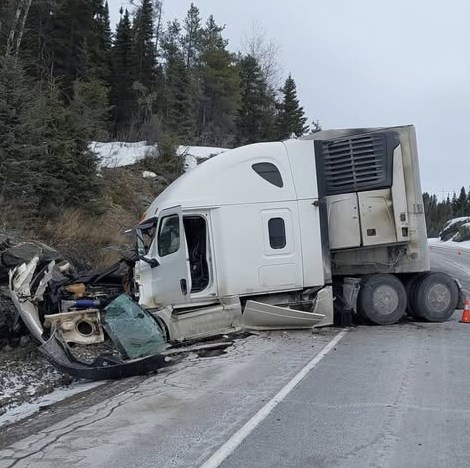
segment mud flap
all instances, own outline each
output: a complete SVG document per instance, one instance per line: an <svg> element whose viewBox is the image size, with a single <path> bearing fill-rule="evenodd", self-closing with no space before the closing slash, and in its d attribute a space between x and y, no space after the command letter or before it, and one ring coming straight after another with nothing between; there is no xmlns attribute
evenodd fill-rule
<svg viewBox="0 0 470 468"><path fill-rule="evenodd" d="M464 302L466 298L466 297L463 291L461 284L457 279L453 278L458 287L459 295L458 304L457 302L456 310L463 310L464 308Z"/></svg>

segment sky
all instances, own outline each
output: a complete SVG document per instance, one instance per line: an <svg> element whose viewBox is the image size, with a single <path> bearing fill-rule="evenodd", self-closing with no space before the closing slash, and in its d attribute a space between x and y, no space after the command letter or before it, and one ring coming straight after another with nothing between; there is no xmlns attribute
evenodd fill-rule
<svg viewBox="0 0 470 468"><path fill-rule="evenodd" d="M243 38L249 35L255 24L264 30L268 39L272 40L279 46L279 61L286 75L290 72L296 82L299 97L309 120L319 119L324 129L399 125L413 123L417 129L422 189L440 195L470 187L470 159L465 142L470 132L470 2L466 0L450 0L446 2L433 2L429 0L321 0L291 0L287 2L268 0L193 0L204 20L212 13L217 23L226 26L224 35L229 41L229 48L235 52L242 48ZM190 5L190 0L164 0L164 20L184 17ZM113 27L119 19L119 8L129 6L125 0L109 0Z"/></svg>

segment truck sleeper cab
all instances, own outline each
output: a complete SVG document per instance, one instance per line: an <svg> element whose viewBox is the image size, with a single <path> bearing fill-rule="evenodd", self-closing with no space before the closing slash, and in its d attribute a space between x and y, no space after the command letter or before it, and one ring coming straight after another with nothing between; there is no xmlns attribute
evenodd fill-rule
<svg viewBox="0 0 470 468"><path fill-rule="evenodd" d="M141 260L136 264L135 273L140 303L149 308L165 323L170 340L194 339L243 329L301 328L333 324L333 288L337 302L376 323L393 323L402 317L406 309L429 320L446 320L457 304L459 289L455 281L443 274L430 273L425 222L421 194L415 132L412 126L381 129L337 130L320 132L301 140L255 144L228 151L205 162L173 183L150 206L142 223L137 227L138 251ZM417 304L425 297L425 305Z"/></svg>

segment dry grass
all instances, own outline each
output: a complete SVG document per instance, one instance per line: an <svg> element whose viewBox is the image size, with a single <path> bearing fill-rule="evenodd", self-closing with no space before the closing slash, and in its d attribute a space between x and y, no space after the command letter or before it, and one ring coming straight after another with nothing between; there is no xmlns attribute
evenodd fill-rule
<svg viewBox="0 0 470 468"><path fill-rule="evenodd" d="M35 238L58 250L79 270L86 271L103 269L120 260L122 252L133 248L134 238L132 234L125 234L126 230L134 228L140 220L148 205L155 197L160 190L156 185L156 181L142 178L142 170L123 168L118 168L103 171L102 176L104 196L102 203L102 215L96 216L77 209L65 209L60 216L43 221L35 233Z"/></svg>
<svg viewBox="0 0 470 468"><path fill-rule="evenodd" d="M18 234L18 238L38 240L56 249L80 271L87 271L103 269L121 259L121 253L134 247L134 235L123 232L136 226L147 208L157 195L182 172L181 158L149 158L139 164L129 167L103 169L101 175L103 196L99 203L101 215L92 214L83 210L66 208L59 210L59 215L45 219L39 219L23 211L10 210L15 214L14 223L6 221L5 215L8 211L8 206L3 206L0 215L0 230L5 231L14 227ZM143 178L142 170L154 170L158 175L155 179Z"/></svg>
<svg viewBox="0 0 470 468"><path fill-rule="evenodd" d="M136 224L134 219L124 210L118 207L114 207L99 217L93 217L79 210L66 210L59 217L46 221L37 232L37 238L59 251L79 270L102 269L119 260L121 251L132 249L133 237L124 234L125 229L131 228Z"/></svg>

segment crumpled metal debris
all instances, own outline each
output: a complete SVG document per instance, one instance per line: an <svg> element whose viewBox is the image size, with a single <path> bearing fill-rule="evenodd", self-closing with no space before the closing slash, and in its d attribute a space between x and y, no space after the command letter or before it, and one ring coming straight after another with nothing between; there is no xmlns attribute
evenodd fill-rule
<svg viewBox="0 0 470 468"><path fill-rule="evenodd" d="M158 354L149 355L139 359L124 361L112 356L108 356L104 355L98 356L92 364L85 363L75 358L66 344L56 331L47 342L40 346L40 350L51 363L60 370L76 378L92 380L99 380L116 379L151 373L170 364L165 356Z"/></svg>
<svg viewBox="0 0 470 468"><path fill-rule="evenodd" d="M9 272L10 294L19 314L33 337L41 343L40 350L55 367L75 377L93 380L112 379L153 372L173 362L171 358L161 354L168 346L162 326L150 313L143 309L128 295L124 293L125 286L122 275L113 276L119 269L119 264L97 275L66 276L54 259L45 265L40 262L39 255L35 255L30 261L17 266ZM96 348L100 351L89 363L76 356L83 347L93 350L93 345L104 341L116 352L102 352L103 348ZM90 310L89 305L97 306Z"/></svg>
<svg viewBox="0 0 470 468"><path fill-rule="evenodd" d="M44 326L53 330L58 330L62 335L65 342L69 343L84 344L83 345L100 343L104 341L104 335L101 323L100 312L98 309L87 309L54 314L50 315L45 315L44 320Z"/></svg>

